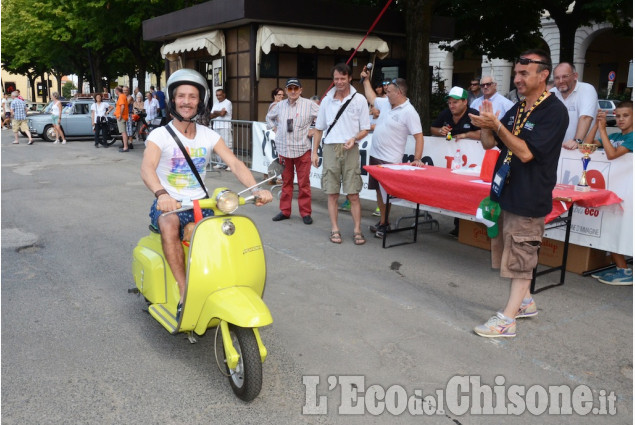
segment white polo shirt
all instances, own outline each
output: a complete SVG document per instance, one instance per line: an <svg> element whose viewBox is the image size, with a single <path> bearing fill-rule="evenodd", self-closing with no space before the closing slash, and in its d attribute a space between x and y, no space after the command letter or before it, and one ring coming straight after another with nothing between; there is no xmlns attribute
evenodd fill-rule
<svg viewBox="0 0 635 425"><path fill-rule="evenodd" d="M569 124L563 142L574 139L577 128L579 117L586 115L593 118L591 125L592 127L595 120L598 108L598 98L596 90L592 85L583 82L577 81L573 90L565 100L556 87L552 88L550 91L555 94L558 99L563 102L567 108L569 116Z"/></svg>
<svg viewBox="0 0 635 425"><path fill-rule="evenodd" d="M370 122L366 97L360 94L355 95L340 117L338 121L332 128L327 136L326 131L334 120L341 106L352 96L357 92L353 86L350 86L350 94L342 101L334 99L335 87L331 89L321 102L315 126L317 130L322 130L325 144L343 143L352 138L361 130L370 130Z"/></svg>
<svg viewBox="0 0 635 425"><path fill-rule="evenodd" d="M375 99L374 105L380 112L372 138L372 144L369 154L378 159L392 163L401 163L404 155L407 137L409 135L414 135L422 132L420 117L408 99L400 105L393 108L387 98L378 98Z"/></svg>
<svg viewBox="0 0 635 425"><path fill-rule="evenodd" d="M492 104L493 110L494 112L499 111L498 118L502 118L505 114L514 104L511 100L508 99L496 92L489 100ZM483 95L473 101L470 106L473 110L474 109L479 112L479 108L482 104L485 99Z"/></svg>

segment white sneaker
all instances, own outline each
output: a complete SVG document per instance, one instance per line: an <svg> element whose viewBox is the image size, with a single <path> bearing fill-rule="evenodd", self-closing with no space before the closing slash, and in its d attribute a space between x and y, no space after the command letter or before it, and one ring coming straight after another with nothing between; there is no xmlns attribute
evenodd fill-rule
<svg viewBox="0 0 635 425"><path fill-rule="evenodd" d="M230 167L226 167L225 170L227 171L231 171Z"/></svg>
<svg viewBox="0 0 635 425"><path fill-rule="evenodd" d="M59 140L56 140L52 143L55 144L59 144L60 143Z"/></svg>
<svg viewBox="0 0 635 425"><path fill-rule="evenodd" d="M63 140L61 144L65 144L68 142L65 140Z"/></svg>

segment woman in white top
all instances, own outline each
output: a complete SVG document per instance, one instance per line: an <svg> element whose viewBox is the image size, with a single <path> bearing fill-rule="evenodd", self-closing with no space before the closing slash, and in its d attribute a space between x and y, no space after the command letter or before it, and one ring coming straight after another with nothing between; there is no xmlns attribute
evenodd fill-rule
<svg viewBox="0 0 635 425"><path fill-rule="evenodd" d="M56 133L56 138L54 144L59 143L59 139L62 138L62 144L66 144L65 136L61 127L62 105L61 101L59 99L59 94L55 91L51 96L53 99L53 105L51 109L52 119L52 123Z"/></svg>
<svg viewBox="0 0 635 425"><path fill-rule="evenodd" d="M91 117L93 130L95 135L94 138L95 147L98 148L100 143L105 147L109 147L111 145L107 142L110 138L108 121L107 116L114 107L102 101L102 94L94 94L95 103L91 104ZM100 132L104 139L100 141Z"/></svg>

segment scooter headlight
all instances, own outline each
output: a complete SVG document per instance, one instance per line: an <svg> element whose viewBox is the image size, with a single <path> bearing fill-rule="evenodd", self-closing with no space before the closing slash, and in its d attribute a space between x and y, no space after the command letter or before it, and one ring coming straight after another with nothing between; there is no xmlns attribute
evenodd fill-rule
<svg viewBox="0 0 635 425"><path fill-rule="evenodd" d="M227 190L219 193L216 199L217 207L219 210L226 214L230 214L234 212L238 208L239 202L239 197L237 193Z"/></svg>

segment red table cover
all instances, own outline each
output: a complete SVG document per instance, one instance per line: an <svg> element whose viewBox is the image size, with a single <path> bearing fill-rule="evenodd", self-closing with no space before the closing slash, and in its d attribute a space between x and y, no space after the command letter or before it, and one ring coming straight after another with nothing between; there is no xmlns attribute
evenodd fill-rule
<svg viewBox="0 0 635 425"><path fill-rule="evenodd" d="M428 166L411 170L396 170L380 165L371 166L367 165L363 168L381 184L388 194L394 197L417 203L475 216L480 201L490 194L490 184L485 184L476 176L453 173L447 168ZM546 223L551 221L569 209L573 203L585 207L596 207L621 203L622 201L614 192L602 189L592 189L587 192L576 191L573 185L557 184L553 191L553 210L546 218ZM562 197L571 201L561 201Z"/></svg>

